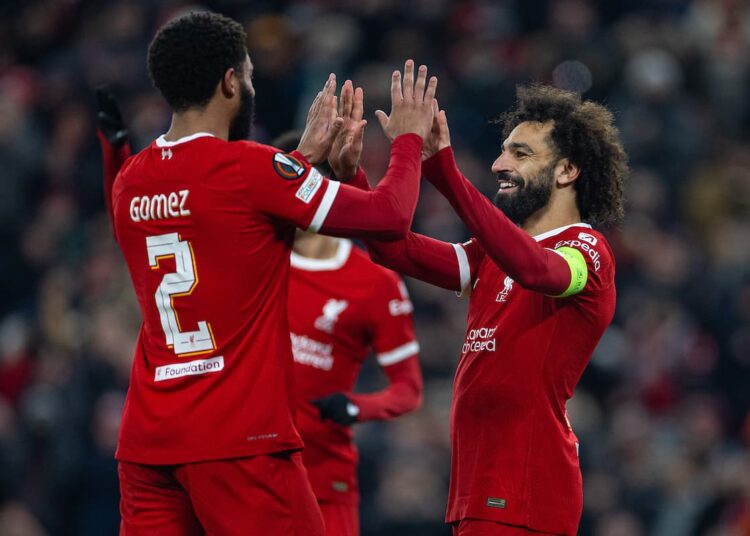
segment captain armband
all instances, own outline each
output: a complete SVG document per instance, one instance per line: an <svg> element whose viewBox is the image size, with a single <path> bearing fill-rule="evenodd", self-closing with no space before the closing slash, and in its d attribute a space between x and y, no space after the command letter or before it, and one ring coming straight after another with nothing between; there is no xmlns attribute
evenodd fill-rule
<svg viewBox="0 0 750 536"><path fill-rule="evenodd" d="M586 261L582 253L577 249L570 247L561 247L553 251L561 256L566 260L571 272L571 282L567 289L562 293L552 297L559 298L569 297L582 291L585 287L588 277L588 269Z"/></svg>

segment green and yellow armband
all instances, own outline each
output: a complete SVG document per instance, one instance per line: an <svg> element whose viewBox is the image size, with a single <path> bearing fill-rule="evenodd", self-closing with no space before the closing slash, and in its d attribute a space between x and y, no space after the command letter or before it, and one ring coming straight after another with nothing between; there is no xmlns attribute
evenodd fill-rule
<svg viewBox="0 0 750 536"><path fill-rule="evenodd" d="M588 276L588 268L583 254L577 249L570 247L562 247L553 250L564 258L568 264L571 272L571 281L569 287L562 293L553 297L562 298L572 296L582 291L586 284Z"/></svg>

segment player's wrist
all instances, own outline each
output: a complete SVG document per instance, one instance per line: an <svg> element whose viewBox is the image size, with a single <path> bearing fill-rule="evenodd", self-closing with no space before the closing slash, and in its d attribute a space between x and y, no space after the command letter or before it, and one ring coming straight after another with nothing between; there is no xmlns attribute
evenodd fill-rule
<svg viewBox="0 0 750 536"><path fill-rule="evenodd" d="M430 182L434 184L442 181L453 171L457 170L457 165L455 161L455 156L452 147L448 145L439 150L427 159L422 162L422 166L423 176Z"/></svg>

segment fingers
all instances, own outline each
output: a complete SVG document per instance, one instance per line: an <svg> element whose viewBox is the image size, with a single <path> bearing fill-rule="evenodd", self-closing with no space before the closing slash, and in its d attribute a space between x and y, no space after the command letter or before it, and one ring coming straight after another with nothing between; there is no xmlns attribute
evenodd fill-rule
<svg viewBox="0 0 750 536"><path fill-rule="evenodd" d="M357 121L362 120L363 114L363 100L364 100L362 87L358 87L354 92L353 98L353 102L352 106L351 115L352 120Z"/></svg>
<svg viewBox="0 0 750 536"><path fill-rule="evenodd" d="M318 111L320 106L320 102L322 95L322 91L318 92L311 105L307 116L308 122L312 117L316 115Z"/></svg>
<svg viewBox="0 0 750 536"><path fill-rule="evenodd" d="M420 103L424 101L425 95L424 96L426 81L427 71L427 67L424 65L420 65L418 71L415 88L414 89L414 100Z"/></svg>
<svg viewBox="0 0 750 536"><path fill-rule="evenodd" d="M409 59L405 63L404 70L403 93L403 98L406 100L410 100L414 98L414 64L413 60Z"/></svg>
<svg viewBox="0 0 750 536"><path fill-rule="evenodd" d="M436 106L435 96L438 80L436 76L432 76L429 80L424 96L424 102L427 103L434 102ZM435 112L437 115L438 110L435 108Z"/></svg>
<svg viewBox="0 0 750 536"><path fill-rule="evenodd" d="M403 100L402 86L401 81L401 72L397 70L392 73L391 92L391 96L392 106L399 103Z"/></svg>
<svg viewBox="0 0 750 536"><path fill-rule="evenodd" d="M329 128L327 133L326 133L324 142L321 144L325 147L328 147L329 150L332 145L335 139L340 132L342 128L344 123L344 119L340 117L335 117L332 121Z"/></svg>
<svg viewBox="0 0 750 536"><path fill-rule="evenodd" d="M361 120L358 127L355 131L353 136L352 145L356 146L361 143L362 145L365 128L367 124L367 120Z"/></svg>
<svg viewBox="0 0 750 536"><path fill-rule="evenodd" d="M438 115L438 122L441 128L441 133L443 133L447 134L448 132L448 126L446 112L443 110L441 110Z"/></svg>
<svg viewBox="0 0 750 536"><path fill-rule="evenodd" d="M381 110L376 110L375 115L378 120L383 131L387 133L388 116Z"/></svg>
<svg viewBox="0 0 750 536"><path fill-rule="evenodd" d="M316 115L320 112L321 108L330 104L330 96L335 93L335 74L331 73L325 83L321 91L316 96L312 104L308 113L308 120Z"/></svg>
<svg viewBox="0 0 750 536"><path fill-rule="evenodd" d="M351 80L347 80L342 87L341 94L341 98L340 115L346 119L351 117L353 106L354 91L353 86Z"/></svg>

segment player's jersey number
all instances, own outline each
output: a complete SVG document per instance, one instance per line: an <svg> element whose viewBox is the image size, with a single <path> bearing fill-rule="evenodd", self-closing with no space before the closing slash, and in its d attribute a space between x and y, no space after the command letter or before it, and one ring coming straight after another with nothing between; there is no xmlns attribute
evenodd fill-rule
<svg viewBox="0 0 750 536"><path fill-rule="evenodd" d="M187 356L210 352L216 348L210 324L206 321L197 321L198 330L192 331L182 331L174 306L174 298L191 295L198 282L198 277L191 243L181 239L177 233L170 233L146 238L149 263L152 269L158 269L160 259L174 256L176 271L165 274L155 293L155 298L167 344L179 356Z"/></svg>

